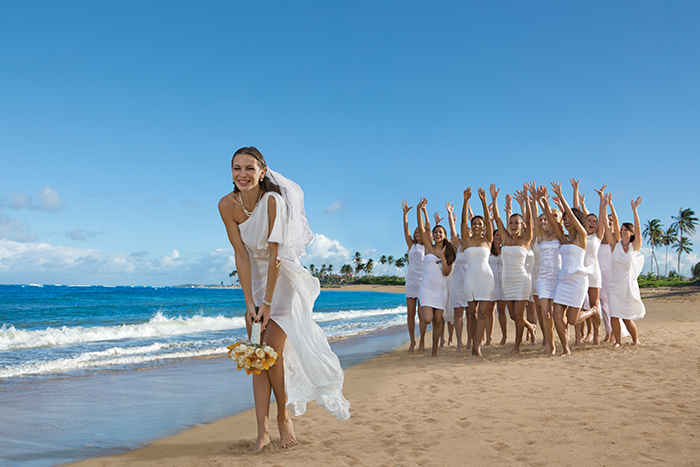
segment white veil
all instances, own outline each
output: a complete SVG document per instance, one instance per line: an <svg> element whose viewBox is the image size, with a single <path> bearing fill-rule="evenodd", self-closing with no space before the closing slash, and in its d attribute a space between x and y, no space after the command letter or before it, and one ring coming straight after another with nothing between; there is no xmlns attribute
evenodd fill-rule
<svg viewBox="0 0 700 467"><path fill-rule="evenodd" d="M310 228L305 214L304 203L304 195L303 191L298 184L278 173L273 171L268 167L265 176L269 178L275 185L279 186L283 198L285 202L285 214L283 220L283 243L280 244L278 256L286 258L295 261L306 254L305 249L314 241L314 236Z"/></svg>

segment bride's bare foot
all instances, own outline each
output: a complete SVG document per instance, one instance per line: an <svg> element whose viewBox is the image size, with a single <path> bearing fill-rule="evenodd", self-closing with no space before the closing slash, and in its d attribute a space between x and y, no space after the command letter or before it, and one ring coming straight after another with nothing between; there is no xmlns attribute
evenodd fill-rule
<svg viewBox="0 0 700 467"><path fill-rule="evenodd" d="M257 453L261 452L270 442L270 439L269 432L265 432L265 433L259 435L255 445L254 448L254 452Z"/></svg>
<svg viewBox="0 0 700 467"><path fill-rule="evenodd" d="M423 352L425 350L425 346L424 341L421 340L419 344L418 351L419 352Z"/></svg>
<svg viewBox="0 0 700 467"><path fill-rule="evenodd" d="M280 422L278 419L278 423L281 441L282 448L287 448L297 444L297 441L293 429L293 423L291 418L287 417L286 421Z"/></svg>
<svg viewBox="0 0 700 467"><path fill-rule="evenodd" d="M499 342L499 346L502 346L506 344L506 336L503 336L502 340Z"/></svg>
<svg viewBox="0 0 700 467"><path fill-rule="evenodd" d="M415 346L416 345L415 341L411 341L411 343L408 349L408 352L414 352Z"/></svg>

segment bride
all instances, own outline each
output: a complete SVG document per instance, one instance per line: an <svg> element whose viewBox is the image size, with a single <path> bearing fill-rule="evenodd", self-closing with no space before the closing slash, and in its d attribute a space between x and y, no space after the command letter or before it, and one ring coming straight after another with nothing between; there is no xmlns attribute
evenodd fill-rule
<svg viewBox="0 0 700 467"><path fill-rule="evenodd" d="M332 351L321 328L311 320L313 305L320 292L319 281L300 265L299 259L314 239L305 215L302 190L296 183L269 169L262 154L254 147L244 147L235 152L232 161L234 190L219 201L219 210L235 254L235 261L246 304L245 320L249 338L255 321L262 324L262 341L274 348L278 355L276 364L252 378L258 433L254 451L259 453L270 441L268 421L271 391L274 391L277 407L277 418L282 447L286 448L296 444L292 421L287 411L287 407L298 416L306 411L306 403L313 400L339 420L349 419L349 404L342 394L344 375L337 357Z"/></svg>

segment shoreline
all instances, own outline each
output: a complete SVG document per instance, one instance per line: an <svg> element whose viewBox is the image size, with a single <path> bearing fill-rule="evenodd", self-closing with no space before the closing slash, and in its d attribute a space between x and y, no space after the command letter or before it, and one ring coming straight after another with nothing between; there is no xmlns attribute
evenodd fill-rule
<svg viewBox="0 0 700 467"><path fill-rule="evenodd" d="M620 349L614 350L608 345L575 347L571 357L548 357L539 345L524 345L521 355L510 355L513 327L510 321L508 345L485 347L483 359L448 349L440 351L437 359L430 358L429 353L406 353L407 344L347 369L344 392L351 405L351 420L339 422L312 403L302 417L293 417L299 445L287 450L280 448L273 406L271 410L271 444L259 455L252 454L256 423L253 409L157 440L148 446L116 456L95 458L72 465L81 466L144 466L159 463L176 466L199 465L308 466L309 458L322 465L518 465L638 465L643 464L690 465L697 461L700 442L700 376L698 372L700 345L695 337L700 320L700 290L642 290L648 315L637 322L642 346L631 346L627 337ZM494 340L501 335L496 325Z"/></svg>
<svg viewBox="0 0 700 467"><path fill-rule="evenodd" d="M370 292L395 293L404 293L406 287L402 285L384 285L362 284L349 284L336 287L321 287L320 291L347 291ZM234 286L198 285L183 285L174 287L187 288L225 290L241 290L241 286Z"/></svg>

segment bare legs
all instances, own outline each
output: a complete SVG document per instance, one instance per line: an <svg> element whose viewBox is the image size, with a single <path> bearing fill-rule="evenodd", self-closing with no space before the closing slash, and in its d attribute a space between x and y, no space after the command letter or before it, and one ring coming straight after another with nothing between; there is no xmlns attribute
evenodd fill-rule
<svg viewBox="0 0 700 467"><path fill-rule="evenodd" d="M542 319L540 322L544 337L544 339L552 356L555 354L556 350L553 338L554 329L553 306L553 299L540 298L540 307L542 315Z"/></svg>
<svg viewBox="0 0 700 467"><path fill-rule="evenodd" d="M436 357L438 349L440 338L443 333L444 325L443 314L443 310L425 306L421 306L420 310L421 328L425 327L427 330L427 325L431 323L433 324L432 340L433 340L432 351L432 357ZM421 343L422 345L424 336L421 337Z"/></svg>
<svg viewBox="0 0 700 467"><path fill-rule="evenodd" d="M465 307L454 307L454 324L456 336L457 344L457 352L461 352L463 348L462 340L463 332L463 319Z"/></svg>
<svg viewBox="0 0 700 467"><path fill-rule="evenodd" d="M527 304L527 300L521 300L517 301L507 301L509 311L513 309L512 318L514 319L516 327L515 343L511 353L516 354L520 352L520 346L522 341L524 329L527 327L529 331L534 332L534 326L525 320L525 311Z"/></svg>
<svg viewBox="0 0 700 467"><path fill-rule="evenodd" d="M473 340L472 355L477 356L482 356L481 347L484 331L486 326L487 316L492 315L492 302L482 301L477 302L473 301L469 303L469 308L478 308L478 316L476 320L476 328Z"/></svg>
<svg viewBox="0 0 700 467"><path fill-rule="evenodd" d="M264 370L258 375L253 375L253 387L258 433L258 437L254 448L254 452L260 452L270 442L269 427L269 410L271 391L274 391L277 407L277 418L282 447L290 447L297 443L294 433L292 421L288 414L286 407L287 398L284 386L284 364L282 352L286 338L286 334L274 321L269 320L263 341L275 349L278 354L277 362L268 370Z"/></svg>
<svg viewBox="0 0 700 467"><path fill-rule="evenodd" d="M621 327L619 318L611 317L612 333L614 340L614 348L617 348L621 346ZM636 325L633 320L622 319L629 333L632 340L633 345L640 345Z"/></svg>
<svg viewBox="0 0 700 467"><path fill-rule="evenodd" d="M415 335L415 321L417 305L417 298L413 297L406 297L407 309L407 322L408 330L410 338L410 345L408 351L413 352L416 344Z"/></svg>
<svg viewBox="0 0 700 467"><path fill-rule="evenodd" d="M553 314L555 327L563 348L562 355L570 355L571 353L568 341L569 337L568 332L568 325L565 319L565 314L567 310L567 306L556 303L553 306ZM578 314L578 309L575 310Z"/></svg>
<svg viewBox="0 0 700 467"><path fill-rule="evenodd" d="M507 338L507 322L506 309L507 303L501 299L496 302L497 306L499 325L501 329L502 333L502 339L498 345L505 345ZM509 312L512 316L512 312L509 308Z"/></svg>
<svg viewBox="0 0 700 467"><path fill-rule="evenodd" d="M528 301L526 307L527 312L527 316L526 321L532 324L532 326L528 328L528 336L527 340L534 344L536 341L535 331L537 320L537 310L536 306L537 306L536 302L532 302Z"/></svg>

